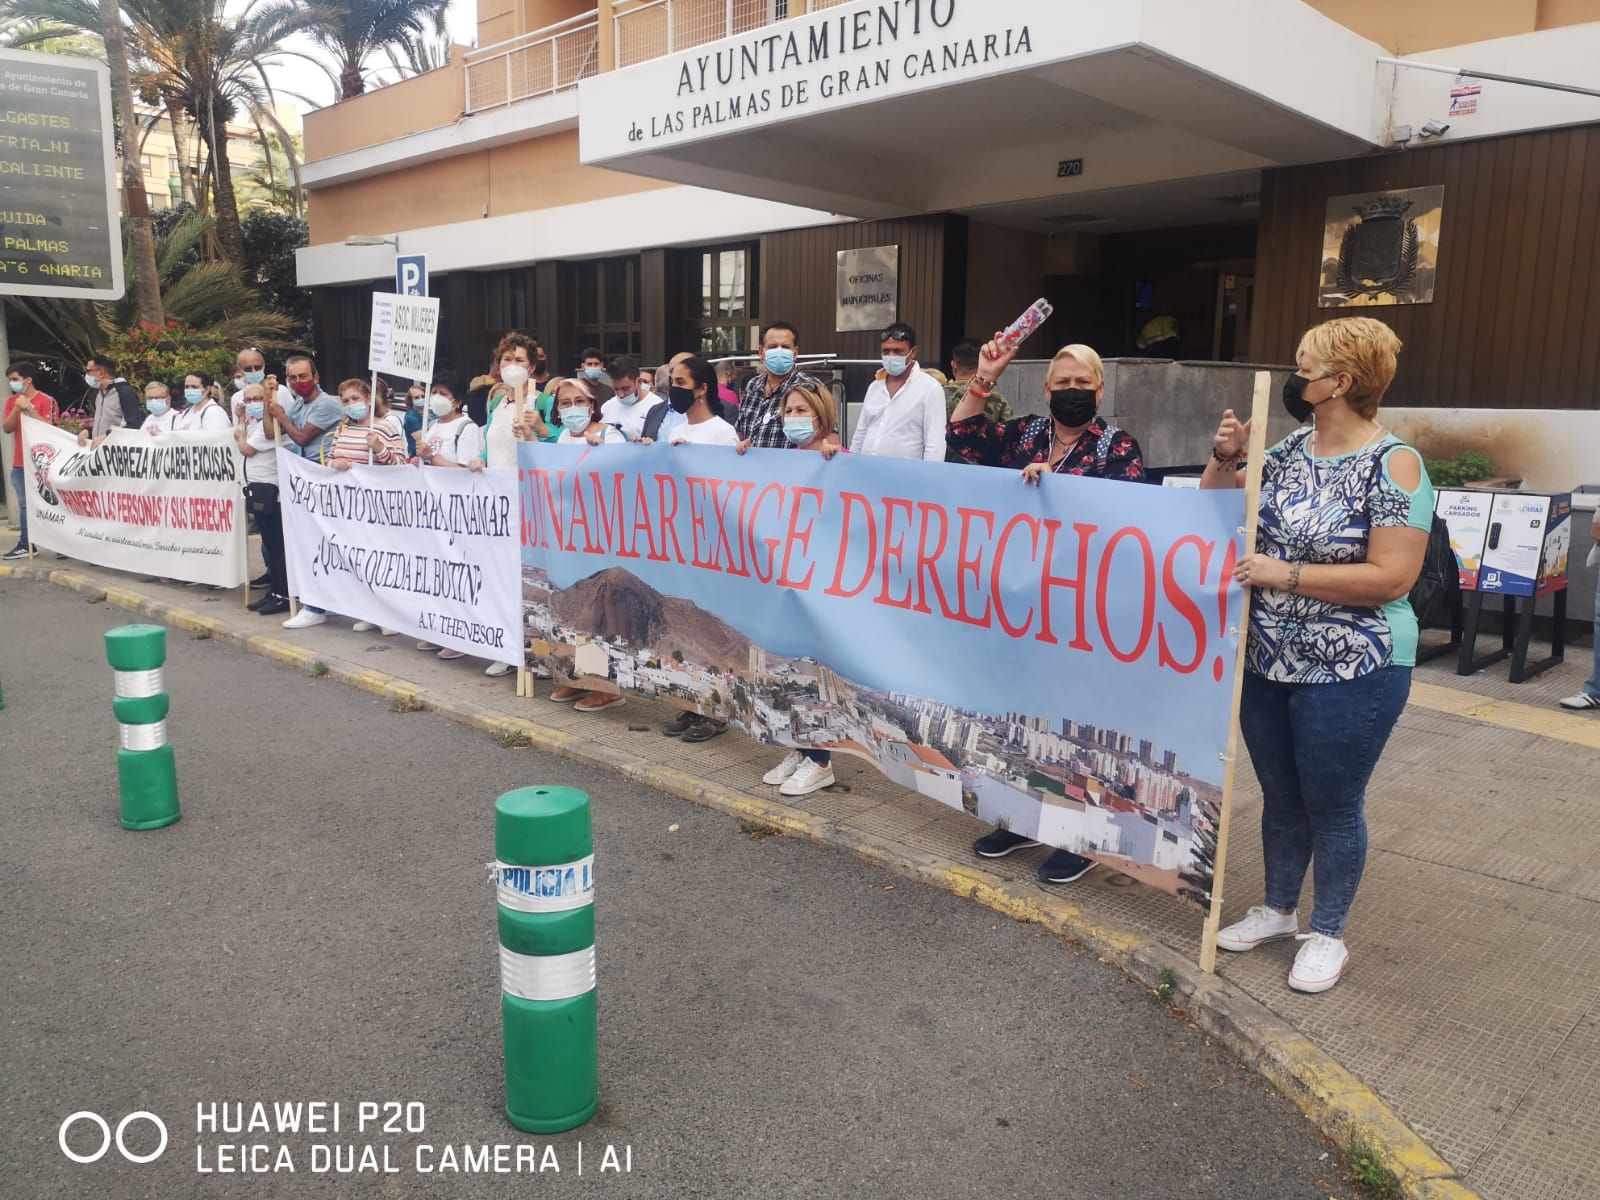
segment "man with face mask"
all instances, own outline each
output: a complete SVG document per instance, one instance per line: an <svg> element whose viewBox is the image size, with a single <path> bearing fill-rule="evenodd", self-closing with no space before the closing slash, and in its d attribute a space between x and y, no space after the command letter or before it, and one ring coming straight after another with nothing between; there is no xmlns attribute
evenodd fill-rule
<svg viewBox="0 0 1600 1200"><path fill-rule="evenodd" d="M79 443L86 446L92 440L97 445L115 428L138 428L145 417L138 395L132 387L117 377L117 363L102 355L86 359L84 381L90 390L83 405L94 413L91 429L79 433Z"/></svg>
<svg viewBox="0 0 1600 1200"><path fill-rule="evenodd" d="M275 399L265 400L264 414L272 419L264 424L269 434L275 430L282 433L281 451L321 462L338 431L343 415L342 406L338 398L322 391L314 361L307 355L294 355L285 361L285 371L292 400L287 406ZM283 623L284 628L295 629L312 627L326 622L324 611L305 604L298 614Z"/></svg>
<svg viewBox="0 0 1600 1200"><path fill-rule="evenodd" d="M637 361L630 356L620 356L612 360L608 369L609 379L614 395L601 406L601 422L617 427L629 441L637 441L643 434L645 423L654 408L663 403L663 399L653 395L641 374Z"/></svg>
<svg viewBox="0 0 1600 1200"><path fill-rule="evenodd" d="M783 430L783 411L788 395L797 388L813 388L819 385L815 379L797 367L798 335L795 326L786 321L772 321L762 329L761 370L746 386L735 421L741 448L788 448L790 444Z"/></svg>
<svg viewBox="0 0 1600 1200"><path fill-rule="evenodd" d="M946 454L946 425L943 387L917 365L917 336L909 325L897 322L879 335L884 375L869 387L850 445L853 453L943 462Z"/></svg>
<svg viewBox="0 0 1600 1200"><path fill-rule="evenodd" d="M234 388L236 394L248 385L276 385L268 389L272 396L263 395L263 402L274 398L286 408L292 403L293 395L283 382L268 374L263 353L258 347L248 346L237 351L235 363ZM231 411L236 405L230 400L225 406Z"/></svg>

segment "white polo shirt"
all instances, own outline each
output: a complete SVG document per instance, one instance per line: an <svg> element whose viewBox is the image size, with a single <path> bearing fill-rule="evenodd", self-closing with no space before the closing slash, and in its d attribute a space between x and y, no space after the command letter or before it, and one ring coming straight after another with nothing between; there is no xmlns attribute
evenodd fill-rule
<svg viewBox="0 0 1600 1200"><path fill-rule="evenodd" d="M899 389L891 398L885 380L875 380L867 391L850 447L853 453L943 462L945 458L946 407L943 389L917 365L912 365Z"/></svg>

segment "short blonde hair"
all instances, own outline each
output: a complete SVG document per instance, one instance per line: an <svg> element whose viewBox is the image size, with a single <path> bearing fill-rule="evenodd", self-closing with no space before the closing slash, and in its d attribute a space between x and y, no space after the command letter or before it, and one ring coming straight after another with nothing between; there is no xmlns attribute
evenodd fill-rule
<svg viewBox="0 0 1600 1200"><path fill-rule="evenodd" d="M836 432L836 406L831 390L824 385L813 387L800 387L793 389L785 400L785 407L789 398L799 398L810 408L817 426L815 436L829 436Z"/></svg>
<svg viewBox="0 0 1600 1200"><path fill-rule="evenodd" d="M362 395L370 400L372 395L370 385L366 380L358 378L350 378L341 382L336 390L337 395L342 396L346 389L355 389Z"/></svg>
<svg viewBox="0 0 1600 1200"><path fill-rule="evenodd" d="M1376 412L1397 371L1397 357L1403 343L1388 325L1370 317L1343 317L1326 321L1307 330L1297 347L1296 360L1311 358L1329 374L1348 373L1354 381L1345 396L1347 405L1360 416L1370 419Z"/></svg>
<svg viewBox="0 0 1600 1200"><path fill-rule="evenodd" d="M1103 386L1105 379L1104 365L1100 355L1093 348L1083 344L1070 344L1057 351L1051 361L1050 372L1062 358L1071 357L1076 359L1089 369L1096 381L1097 386Z"/></svg>

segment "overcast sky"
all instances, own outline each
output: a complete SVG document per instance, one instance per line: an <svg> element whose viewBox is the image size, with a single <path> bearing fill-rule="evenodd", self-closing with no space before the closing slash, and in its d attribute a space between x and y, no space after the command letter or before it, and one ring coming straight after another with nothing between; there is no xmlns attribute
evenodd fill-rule
<svg viewBox="0 0 1600 1200"><path fill-rule="evenodd" d="M300 59L286 58L271 74L274 89L297 93L306 98L289 101L303 112L332 103L336 95L336 88L321 69L313 64ZM472 46L476 35L476 0L451 0L447 18L451 34L455 41ZM300 49L306 49L299 38L290 43ZM391 82L394 78L392 70L386 70L383 76ZM369 64L387 63L386 57Z"/></svg>

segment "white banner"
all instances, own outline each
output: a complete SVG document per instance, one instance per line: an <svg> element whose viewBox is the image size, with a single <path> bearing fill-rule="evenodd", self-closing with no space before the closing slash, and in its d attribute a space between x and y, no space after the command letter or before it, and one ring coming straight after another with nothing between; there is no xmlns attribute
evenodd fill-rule
<svg viewBox="0 0 1600 1200"><path fill-rule="evenodd" d="M30 541L41 547L90 563L138 573L226 587L238 587L247 580L246 520L242 493L243 459L230 431L166 433L154 438L138 430L114 430L97 449L80 448L76 436L37 420L23 420L20 426L23 440Z"/></svg>
<svg viewBox="0 0 1600 1200"><path fill-rule="evenodd" d="M432 380L440 303L438 299L426 296L373 293L372 318L369 346L369 370L394 375L426 384Z"/></svg>
<svg viewBox="0 0 1600 1200"><path fill-rule="evenodd" d="M421 467L355 466L341 472L289 455L277 456L290 588L304 603L401 631L406 635L487 659L519 665L523 662L520 568L520 513L516 503L517 472L508 470L469 471Z"/></svg>

